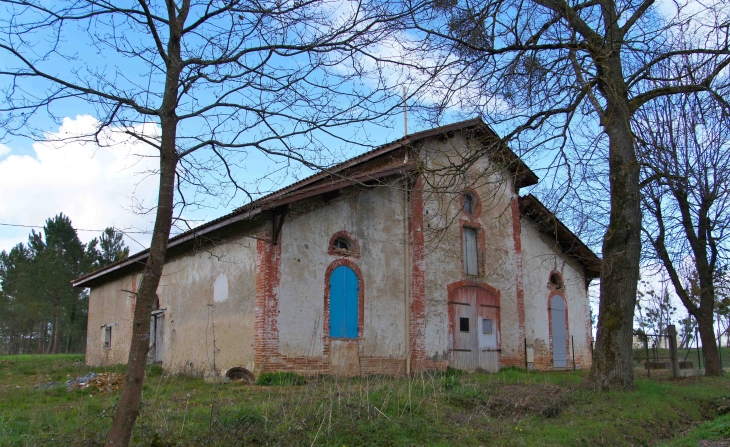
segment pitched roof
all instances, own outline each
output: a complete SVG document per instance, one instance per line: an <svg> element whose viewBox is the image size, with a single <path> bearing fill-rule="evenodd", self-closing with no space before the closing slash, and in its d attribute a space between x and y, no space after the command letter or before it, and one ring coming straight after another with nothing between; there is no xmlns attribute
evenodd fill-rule
<svg viewBox="0 0 730 447"><path fill-rule="evenodd" d="M556 242L565 253L577 261L584 267L585 271L586 279L594 279L601 276L601 259L589 248L532 194L529 194L519 198L520 215L526 216L534 221L539 231L555 240Z"/></svg>
<svg viewBox="0 0 730 447"><path fill-rule="evenodd" d="M269 210L281 205L372 179L381 178L401 172L411 167L407 164L397 167L391 167L371 172L348 175L337 175L351 168L362 165L366 162L391 153L399 149L413 145L429 138L453 133L457 131L471 130L487 138L499 141L497 134L479 118L459 122L408 135L347 160L262 197L236 209L232 212L169 239L168 248L174 247L195 238L243 220L253 218L264 210ZM519 187L531 186L538 182L538 178L530 168L504 143L499 143L495 148L501 160L515 176ZM148 257L149 248L127 258L97 270L72 281L73 287L84 287L103 276L144 261Z"/></svg>

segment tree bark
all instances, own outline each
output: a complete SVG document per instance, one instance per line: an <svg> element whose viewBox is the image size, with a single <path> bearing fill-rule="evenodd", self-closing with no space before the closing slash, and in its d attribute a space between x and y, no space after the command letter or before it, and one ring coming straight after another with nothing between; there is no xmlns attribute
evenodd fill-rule
<svg viewBox="0 0 730 447"><path fill-rule="evenodd" d="M619 44L615 44L616 48L604 48L601 55L610 54L599 66L599 87L607 100L607 106L601 122L609 140L609 157L611 208L609 224L605 234L602 250L603 258L597 336L592 367L589 380L597 389L633 389L633 320L637 295L641 246L640 232L641 228L641 207L639 180L640 168L635 151L633 135L630 126L630 112L627 89L622 73Z"/></svg>
<svg viewBox="0 0 730 447"><path fill-rule="evenodd" d="M711 313L703 312L702 316L697 318L700 337L705 363L705 376L723 376L723 371L722 366L720 361L717 340L714 331L714 315Z"/></svg>
<svg viewBox="0 0 730 447"><path fill-rule="evenodd" d="M54 325L57 328L54 335L53 350L53 354L57 354L59 353L60 345L60 339L61 331L60 322L61 318L58 312L55 318ZM59 311L60 313L60 308Z"/></svg>
<svg viewBox="0 0 730 447"><path fill-rule="evenodd" d="M172 221L175 171L177 163L177 155L174 150L174 129L169 137L169 126L163 126L162 141L173 139L171 146L173 151L163 149L160 160L161 172L157 212L149 256L143 271L141 282L136 297L136 303L133 321L132 338L122 394L115 413L111 429L107 437L106 446L128 446L136 419L139 414L146 363L150 340L150 318L153 300L161 277L165 260L167 244Z"/></svg>
<svg viewBox="0 0 730 447"><path fill-rule="evenodd" d="M160 144L160 179L157 210L149 255L142 276L140 286L137 292L132 335L124 387L105 446L125 446L129 444L136 419L139 414L146 364L150 341L150 322L152 307L164 266L174 207L175 175L178 158L176 147L176 136L178 119L176 115L178 84L181 68L181 41L182 29L188 10L189 3L185 1L177 16L176 6L168 0L169 28L166 67L167 71L162 104L160 108L161 139Z"/></svg>

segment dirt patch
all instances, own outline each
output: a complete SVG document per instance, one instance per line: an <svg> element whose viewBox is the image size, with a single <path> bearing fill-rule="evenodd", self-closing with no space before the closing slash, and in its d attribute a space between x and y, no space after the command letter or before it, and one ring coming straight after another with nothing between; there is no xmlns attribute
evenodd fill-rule
<svg viewBox="0 0 730 447"><path fill-rule="evenodd" d="M522 417L539 414L546 418L551 418L559 416L568 399L566 390L550 384L510 384L497 387L488 397L486 406L491 416L496 417Z"/></svg>

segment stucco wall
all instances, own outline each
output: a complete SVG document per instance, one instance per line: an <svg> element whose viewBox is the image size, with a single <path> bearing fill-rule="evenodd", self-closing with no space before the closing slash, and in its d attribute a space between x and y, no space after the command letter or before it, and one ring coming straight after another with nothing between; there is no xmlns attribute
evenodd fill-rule
<svg viewBox="0 0 730 447"><path fill-rule="evenodd" d="M435 179L426 181L424 188L424 215L426 288L426 326L425 347L427 357L432 360L440 360L447 357L451 341L448 322L448 300L447 285L464 280L487 284L499 290L501 298L501 348L500 363L504 366L506 360L521 354L522 340L520 336L519 311L517 299L517 268L514 244L512 178L508 173L493 164L484 156L472 165L462 180L452 183ZM459 165L464 157L470 156L477 147L477 143L471 142L468 147L465 136L457 135L445 142L433 140L424 147L428 162L427 176L438 176L451 164ZM470 276L464 275L461 226L478 227L479 275ZM471 217L462 211L461 193L467 189L476 193L480 202L480 210Z"/></svg>
<svg viewBox="0 0 730 447"><path fill-rule="evenodd" d="M213 363L220 372L235 365L253 369L254 321L254 302L256 291L256 240L242 236L238 236L210 244L169 260L165 265L158 290L160 308L164 310L163 366L170 371L202 374L213 369ZM131 327L133 299L131 294L122 290L136 290L139 275L132 275L92 288L90 296L87 364L126 363L131 335ZM113 328L112 350L103 349L104 335L99 325L118 322L120 326Z"/></svg>
<svg viewBox="0 0 730 447"><path fill-rule="evenodd" d="M359 244L359 256L347 256L348 260L359 267L364 291L364 318L360 357L401 357L405 354L404 293L404 250L403 193L401 188L378 187L374 189L349 188L339 197L326 204L319 197L294 204L282 228L281 235L281 274L276 292L278 297L279 354L286 356L317 356L323 354L325 335L325 273L330 264L344 256L328 253L331 236L340 231L344 231Z"/></svg>
<svg viewBox="0 0 730 447"><path fill-rule="evenodd" d="M561 294L566 299L568 322L568 341L573 337L576 365L582 368L589 368L591 363L590 346L591 329L590 320L590 308L582 267L573 260L560 253L559 248L553 248L556 244L537 230L530 219L522 218L521 223L522 248L525 296L525 323L527 344L534 347L536 369L552 369L552 344L548 311L550 292ZM552 292L554 288L549 286L550 276L554 270L562 275L564 286L561 291ZM572 369L572 346L568 351L568 365Z"/></svg>
<svg viewBox="0 0 730 447"><path fill-rule="evenodd" d="M89 299L89 306L87 332L86 363L90 365L102 365L126 363L131 339L132 322L134 303L133 295L129 292L135 289L136 274L112 281L100 286L92 288ZM103 325L112 325L112 339L111 348L104 348L105 335Z"/></svg>

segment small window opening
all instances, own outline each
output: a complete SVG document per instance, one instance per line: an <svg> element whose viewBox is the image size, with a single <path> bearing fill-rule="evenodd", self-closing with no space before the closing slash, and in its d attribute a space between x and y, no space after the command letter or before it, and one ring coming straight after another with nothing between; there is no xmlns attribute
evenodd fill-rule
<svg viewBox="0 0 730 447"><path fill-rule="evenodd" d="M154 311L159 310L160 306L159 296L157 295L155 295L155 299L154 299L152 307L152 311Z"/></svg>
<svg viewBox="0 0 730 447"><path fill-rule="evenodd" d="M333 243L333 247L340 250L349 251L352 249L350 243L346 238L342 237L337 237Z"/></svg>
<svg viewBox="0 0 730 447"><path fill-rule="evenodd" d="M112 328L111 326L107 326L103 329L105 330L104 336L105 336L104 344L104 348L111 348L112 332Z"/></svg>
<svg viewBox="0 0 730 447"><path fill-rule="evenodd" d="M493 329L492 328L492 320L490 319L483 319L482 322L482 326L483 334L492 334Z"/></svg>
<svg viewBox="0 0 730 447"><path fill-rule="evenodd" d="M563 288L563 283L561 278L559 274L555 273L553 273L550 278L550 284L554 286L555 288L559 290Z"/></svg>
<svg viewBox="0 0 730 447"><path fill-rule="evenodd" d="M470 330L469 318L467 317L460 317L460 331L463 332L469 332Z"/></svg>
<svg viewBox="0 0 730 447"><path fill-rule="evenodd" d="M465 213L470 215L473 214L474 210L474 204L475 200L472 194L466 192L463 196L463 209Z"/></svg>

